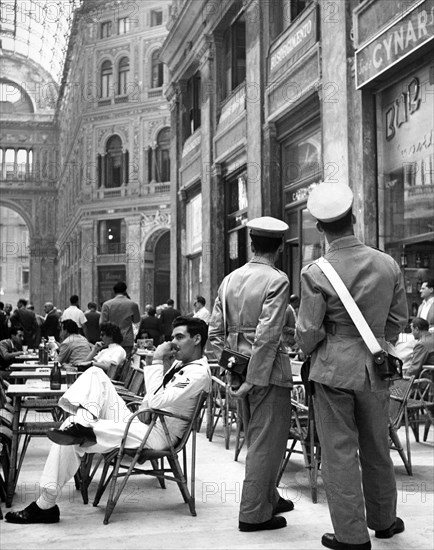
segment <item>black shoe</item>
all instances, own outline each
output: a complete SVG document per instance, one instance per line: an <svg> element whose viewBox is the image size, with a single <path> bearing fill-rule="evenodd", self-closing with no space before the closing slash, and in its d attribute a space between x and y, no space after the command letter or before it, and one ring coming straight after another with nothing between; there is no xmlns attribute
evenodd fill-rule
<svg viewBox="0 0 434 550"><path fill-rule="evenodd" d="M371 550L371 544L370 540L365 543L359 544L344 543L338 541L333 533L327 533L322 536L321 541L322 545L328 548L334 549L345 550Z"/></svg>
<svg viewBox="0 0 434 550"><path fill-rule="evenodd" d="M87 447L96 444L96 438L92 428L82 426L82 425L74 423L62 430L58 429L53 429L47 432L47 436L50 440L59 445L79 445L83 447Z"/></svg>
<svg viewBox="0 0 434 550"><path fill-rule="evenodd" d="M32 502L31 504L21 511L9 512L5 515L5 519L7 522L19 524L48 523L55 523L59 522L60 516L60 512L57 505L49 509L45 510L42 509L37 506L36 502Z"/></svg>
<svg viewBox="0 0 434 550"><path fill-rule="evenodd" d="M401 518L397 517L394 523L387 529L376 531L375 532L375 537L384 539L393 537L396 534L402 533L405 529L405 526L403 521Z"/></svg>
<svg viewBox="0 0 434 550"><path fill-rule="evenodd" d="M280 497L275 509L273 513L273 515L275 515L291 511L294 509L294 505L292 501L290 500L286 500L281 497Z"/></svg>
<svg viewBox="0 0 434 550"><path fill-rule="evenodd" d="M239 521L239 530L245 532L280 529L281 528L286 527L287 523L285 518L281 517L272 517L271 519L265 522L259 523L248 523Z"/></svg>

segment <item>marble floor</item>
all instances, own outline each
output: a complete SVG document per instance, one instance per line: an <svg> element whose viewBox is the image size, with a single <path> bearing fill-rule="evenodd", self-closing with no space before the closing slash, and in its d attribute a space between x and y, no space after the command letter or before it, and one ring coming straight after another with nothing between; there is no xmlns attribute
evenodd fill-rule
<svg viewBox="0 0 434 550"><path fill-rule="evenodd" d="M58 524L20 526L0 521L0 543L3 550L20 549L105 549L203 549L294 549L298 550L323 548L320 543L321 535L332 530L324 494L320 479L318 504L312 504L301 455L297 455L291 460L283 477L280 489L283 496L295 501L295 510L285 515L289 525L281 530L250 533L240 533L237 528L239 503L245 456L243 449L238 462L234 461L233 440L229 450L225 449L222 430L217 431L212 442L207 441L203 428L198 437L197 491L197 517L191 517L175 483L167 482L167 490L160 489L155 479L142 476L130 480L107 526L103 524L105 495L98 507L83 505L80 494L71 483L65 487L60 500L61 520ZM372 548L376 550L409 549L430 550L434 548L433 522L434 431L431 427L428 442L422 443L412 442L413 477L407 475L397 452L392 452L398 485L398 513L406 523L406 531L392 539L380 540L372 536ZM49 441L44 438L34 438L30 444L16 491L12 509L21 509L38 496L38 480L49 446ZM95 489L92 484L90 491L91 500Z"/></svg>

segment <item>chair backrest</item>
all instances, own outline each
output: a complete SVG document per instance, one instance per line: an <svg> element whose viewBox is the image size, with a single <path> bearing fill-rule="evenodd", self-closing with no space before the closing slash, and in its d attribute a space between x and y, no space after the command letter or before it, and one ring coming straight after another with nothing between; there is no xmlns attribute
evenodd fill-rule
<svg viewBox="0 0 434 550"><path fill-rule="evenodd" d="M415 377L411 375L411 377L395 381L390 388L390 393L391 397L389 405L389 420L391 425L396 428L400 426L404 415L405 409L411 390Z"/></svg>
<svg viewBox="0 0 434 550"><path fill-rule="evenodd" d="M189 438L192 431L197 431L199 417L203 406L208 396L208 392L202 391L199 395L197 399L196 404L189 422L181 439L177 445L176 444L175 451L177 452L181 451L185 446Z"/></svg>

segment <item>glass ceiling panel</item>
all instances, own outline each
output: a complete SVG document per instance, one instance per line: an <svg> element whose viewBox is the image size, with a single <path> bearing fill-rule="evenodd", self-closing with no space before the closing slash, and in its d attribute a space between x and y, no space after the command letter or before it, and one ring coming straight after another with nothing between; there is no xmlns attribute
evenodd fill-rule
<svg viewBox="0 0 434 550"><path fill-rule="evenodd" d="M20 54L31 59L48 71L56 82L60 83L71 27L74 9L80 6L83 0L0 0L0 32L1 46L3 50Z"/></svg>

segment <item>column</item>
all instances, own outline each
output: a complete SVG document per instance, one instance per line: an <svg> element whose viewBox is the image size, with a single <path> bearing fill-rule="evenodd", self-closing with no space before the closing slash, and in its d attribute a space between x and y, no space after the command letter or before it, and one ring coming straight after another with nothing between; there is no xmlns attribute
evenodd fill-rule
<svg viewBox="0 0 434 550"><path fill-rule="evenodd" d="M79 261L81 269L81 287L79 290L80 300L83 308L90 301L97 301L96 288L97 283L96 274L96 265L97 248L94 236L94 220L82 220L79 224L79 228L81 235L81 246L79 252Z"/></svg>
<svg viewBox="0 0 434 550"><path fill-rule="evenodd" d="M132 300L140 304L141 302L142 283L141 278L141 215L136 215L125 218L127 232L126 243L126 273L128 292Z"/></svg>

